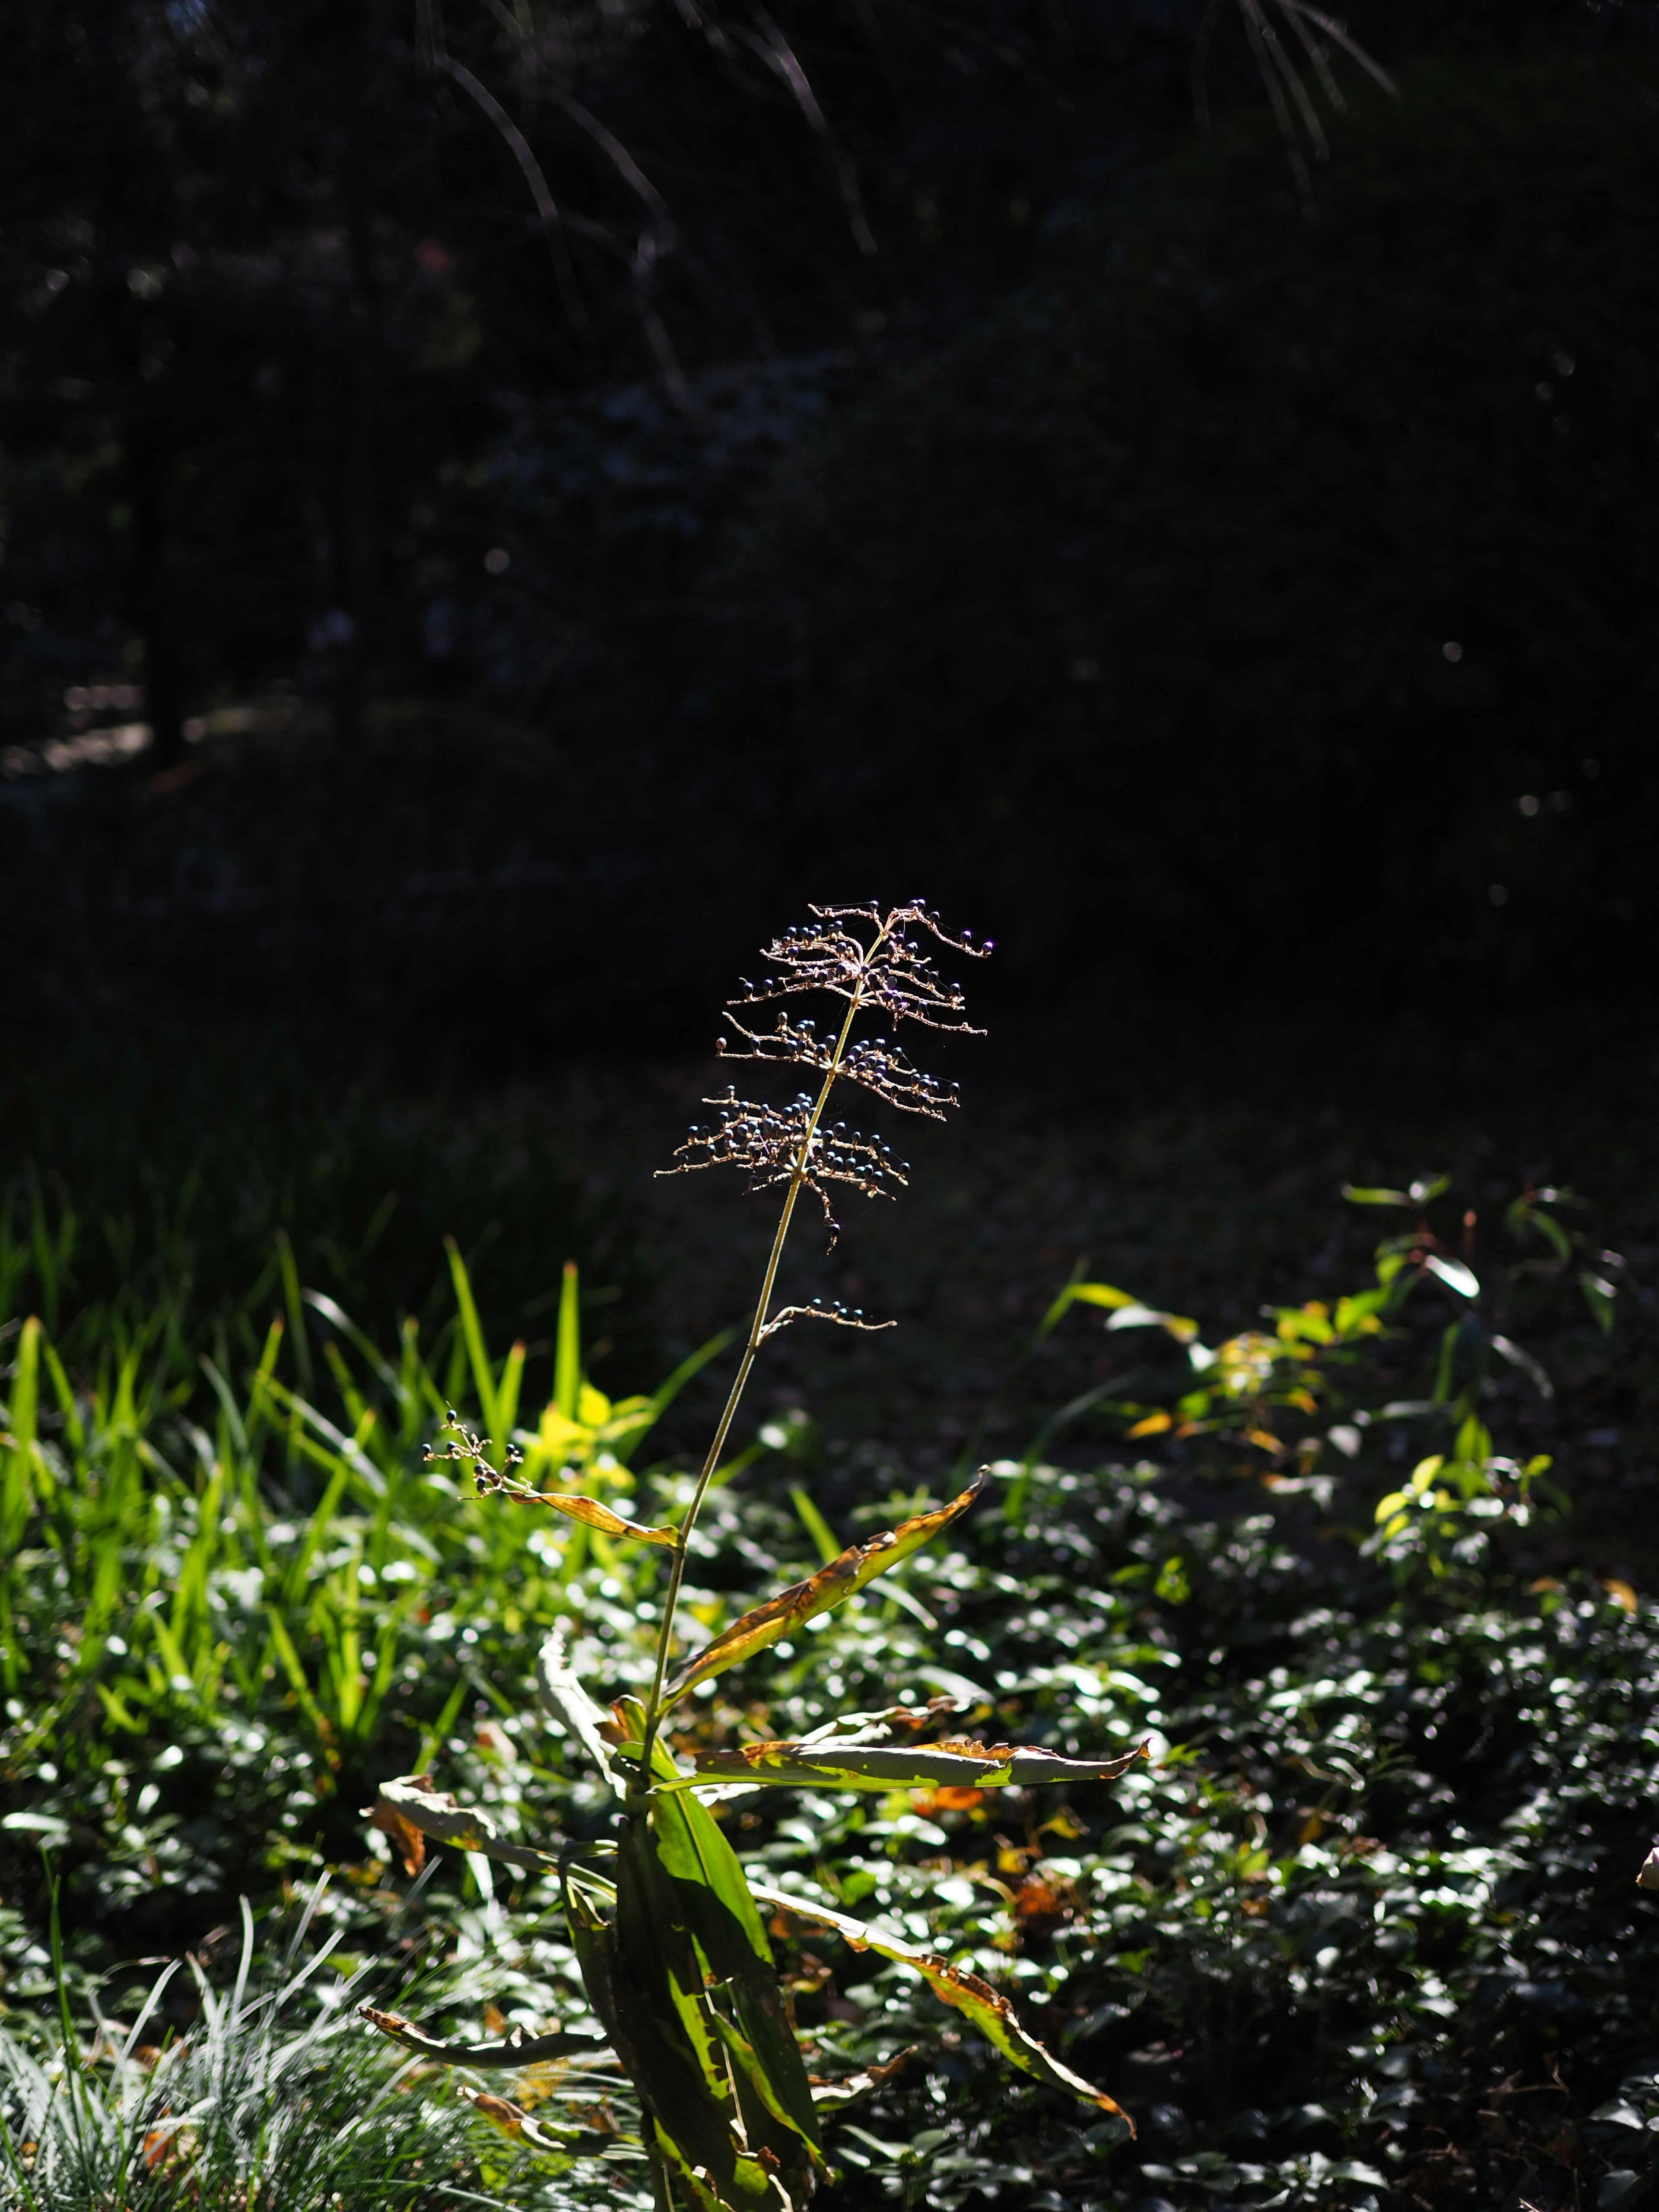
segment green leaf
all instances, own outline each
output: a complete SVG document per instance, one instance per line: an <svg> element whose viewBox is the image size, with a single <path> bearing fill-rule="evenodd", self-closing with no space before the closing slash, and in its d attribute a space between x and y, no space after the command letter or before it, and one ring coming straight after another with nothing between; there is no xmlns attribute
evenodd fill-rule
<svg viewBox="0 0 1659 2212"><path fill-rule="evenodd" d="M811 2165L819 2166L819 2136L811 2091L779 1986L770 1945L742 1866L707 1808L692 1797L656 1798L652 1805L651 1823L659 1864L714 1977L726 1984L764 2084L756 2090L769 2111L806 2144Z"/></svg>
<svg viewBox="0 0 1659 2212"><path fill-rule="evenodd" d="M947 1528L969 1510L989 1480L989 1469L981 1468L969 1486L947 1505L902 1523L899 1528L850 1547L809 1578L786 1589L741 1617L693 1656L668 1687L670 1699L677 1699L697 1683L754 1656L823 1612L841 1603Z"/></svg>
<svg viewBox="0 0 1659 2212"><path fill-rule="evenodd" d="M584 1916L578 1956L595 2010L610 2032L614 2048L656 2125L659 2140L678 2178L686 2181L700 2173L714 2202L739 2212L775 2203L767 2166L739 2140L734 2124L740 2111L703 1994L703 1974L689 1931L680 1923L646 1818L637 1814L624 1819L619 1845L616 1919L594 1925ZM591 1967L602 1985L597 1991L588 1978Z"/></svg>
<svg viewBox="0 0 1659 2212"><path fill-rule="evenodd" d="M1438 1254L1430 1253L1425 1257L1424 1267L1467 1300L1479 1297L1480 1291L1480 1280L1467 1266L1459 1261Z"/></svg>
<svg viewBox="0 0 1659 2212"><path fill-rule="evenodd" d="M1135 1303L1133 1295L1103 1283L1075 1281L1066 1285L1055 1297L1036 1333L1039 1340L1049 1335L1073 1304L1082 1304L1110 1309L1131 1306Z"/></svg>
<svg viewBox="0 0 1659 2212"><path fill-rule="evenodd" d="M1198 1322L1191 1318L1150 1308L1139 1303L1130 1303L1112 1313L1106 1324L1107 1330L1115 1331L1142 1327L1155 1326L1162 1328L1177 1341L1187 1346L1192 1345L1198 1337Z"/></svg>
<svg viewBox="0 0 1659 2212"><path fill-rule="evenodd" d="M1340 1195L1349 1202L1366 1206L1408 1206L1413 1202L1407 1193L1381 1187L1360 1187L1345 1183L1340 1188Z"/></svg>
<svg viewBox="0 0 1659 2212"><path fill-rule="evenodd" d="M376 1804L365 1816L393 1815L426 1837L532 1872L556 1871L560 1863L556 1855L507 1842L501 1837L493 1816L483 1808L461 1807L453 1795L434 1790L428 1774L396 1778L380 1784Z"/></svg>
<svg viewBox="0 0 1659 2212"><path fill-rule="evenodd" d="M580 1382L580 1328L578 1265L569 1259L564 1263L556 1326L554 1402L567 1420L575 1420Z"/></svg>
<svg viewBox="0 0 1659 2212"><path fill-rule="evenodd" d="M441 2063L484 2069L520 2069L554 2059L586 2054L596 2056L606 2047L600 2038L564 2032L531 2037L517 2027L505 2041L478 2044L449 2042L429 2036L398 2014L380 2011L367 2004L357 2007L357 2013L386 2036L415 2051Z"/></svg>
<svg viewBox="0 0 1659 2212"><path fill-rule="evenodd" d="M453 1237L446 1237L445 1244L462 1327L462 1333L484 1426L498 1456L506 1452L507 1438L498 1420L499 1407L496 1389L465 1265Z"/></svg>
<svg viewBox="0 0 1659 2212"><path fill-rule="evenodd" d="M538 1657L536 1671L538 1685L544 1704L552 1716L580 1745L617 1795L623 1795L625 1786L612 1764L610 1749L600 1732L608 1717L565 1662L565 1630L562 1624L544 1640Z"/></svg>
<svg viewBox="0 0 1659 2212"><path fill-rule="evenodd" d="M1593 1316L1604 1334L1611 1334L1613 1328L1616 1296L1614 1286L1603 1278L1586 1270L1578 1276L1580 1286Z"/></svg>
<svg viewBox="0 0 1659 2212"><path fill-rule="evenodd" d="M1050 1782L1114 1779L1146 1754L1146 1747L1103 1760L1073 1760L1039 1747L951 1741L934 1746L881 1746L781 1741L763 1742L697 1755L696 1776L659 1786L675 1791L712 1781L848 1790L885 1790L913 1788L1028 1786Z"/></svg>
<svg viewBox="0 0 1659 2212"><path fill-rule="evenodd" d="M857 1950L871 1949L919 1974L942 2000L963 2014L1014 2064L1024 2072L1079 2098L1122 2120L1131 2138L1135 2132L1133 2123L1109 2094L1075 2074L1018 2025L1008 2001L983 1980L896 1937L869 1928L847 1916L766 1885L750 1883L752 1895L801 1918L833 1929Z"/></svg>
<svg viewBox="0 0 1659 2212"><path fill-rule="evenodd" d="M649 1527L625 1519L597 1499L579 1495L543 1492L507 1486L497 1494L519 1501L544 1504L567 1516L614 1539L628 1539L672 1548L679 1541L677 1529L667 1526Z"/></svg>
<svg viewBox="0 0 1659 2212"><path fill-rule="evenodd" d="M806 1491L799 1485L792 1486L789 1494L801 1522L818 1551L821 1562L826 1565L839 1556L841 1548L823 1515Z"/></svg>
<svg viewBox="0 0 1659 2212"><path fill-rule="evenodd" d="M819 2110L835 2112L893 2081L918 2053L916 2045L902 2048L890 2061L873 2065L834 2082L815 2081L812 2087L813 2103Z"/></svg>

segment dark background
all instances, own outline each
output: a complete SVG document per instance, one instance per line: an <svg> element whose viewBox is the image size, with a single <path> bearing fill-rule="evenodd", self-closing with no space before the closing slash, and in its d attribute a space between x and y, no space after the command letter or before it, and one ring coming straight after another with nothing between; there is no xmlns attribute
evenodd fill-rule
<svg viewBox="0 0 1659 2212"><path fill-rule="evenodd" d="M927 895L1004 943L987 1002L1018 1028L1205 1052L1262 1020L1367 1056L1402 1018L1449 1036L1547 1016L1597 1051L1646 1003L1652 945L1659 177L1651 9L1368 8L1352 29L1403 88L1396 101L1334 49L1340 115L1302 61L1331 149L1274 128L1240 16L1218 19L1201 82L1219 134L1206 153L1194 131L1194 24L1179 9L1049 0L939 12L881 0L746 12L637 0L594 9L97 3L9 11L3 126L4 641L0 684L0 904L14 1037L148 1025L153 1007L301 1019L347 1059L511 1072L696 1043L732 970L805 896Z"/></svg>

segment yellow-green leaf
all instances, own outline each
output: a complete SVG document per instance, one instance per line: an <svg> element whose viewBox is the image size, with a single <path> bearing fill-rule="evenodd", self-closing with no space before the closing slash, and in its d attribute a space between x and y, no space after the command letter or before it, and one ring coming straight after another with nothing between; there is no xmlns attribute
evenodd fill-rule
<svg viewBox="0 0 1659 2212"><path fill-rule="evenodd" d="M787 1589L742 1616L693 1656L670 1686L670 1697L677 1698L697 1683L757 1654L823 1612L841 1603L952 1524L972 1505L989 1480L989 1469L981 1468L969 1486L946 1506L914 1518L861 1544L850 1547L814 1575Z"/></svg>
<svg viewBox="0 0 1659 2212"><path fill-rule="evenodd" d="M429 1774L396 1778L380 1784L377 1803L364 1816L373 1819L378 1814L393 1815L429 1838L485 1856L532 1873L558 1869L556 1856L504 1840L492 1815L482 1808L461 1807L453 1795L434 1790Z"/></svg>
<svg viewBox="0 0 1659 2212"><path fill-rule="evenodd" d="M399 2014L362 2004L357 2014L385 2034L409 2049L441 2063L483 2069L520 2069L556 2059L586 2054L596 2056L605 2047L599 2039L561 2031L541 2036L526 2036L521 2028L515 2028L504 2041L484 2043L453 2042L429 2036Z"/></svg>
<svg viewBox="0 0 1659 2212"><path fill-rule="evenodd" d="M625 1538L672 1548L678 1541L678 1530L667 1526L649 1527L625 1519L598 1500L585 1496L529 1491L508 1486L500 1493L520 1502L533 1502L547 1505L567 1516L612 1538Z"/></svg>
<svg viewBox="0 0 1659 2212"><path fill-rule="evenodd" d="M1133 2123L1108 2094L1074 2073L1020 2027L1007 2000L981 1978L898 1938L870 1928L847 1916L763 1884L750 1882L751 1894L803 1919L833 1929L856 1949L869 1949L918 1973L943 2001L962 2012L1011 2062L1024 2071L1122 2119L1131 2136L1135 2133Z"/></svg>
<svg viewBox="0 0 1659 2212"><path fill-rule="evenodd" d="M1115 1779L1146 1753L1146 1747L1103 1760L1071 1759L1037 1747L951 1741L934 1746L881 1746L781 1741L762 1742L698 1755L696 1775L665 1787L684 1788L713 1781L880 1791L913 1788L1028 1786L1051 1782Z"/></svg>

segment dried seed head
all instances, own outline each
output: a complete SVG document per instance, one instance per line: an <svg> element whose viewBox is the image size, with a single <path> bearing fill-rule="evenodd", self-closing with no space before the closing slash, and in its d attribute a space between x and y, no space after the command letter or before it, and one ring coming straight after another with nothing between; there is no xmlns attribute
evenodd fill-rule
<svg viewBox="0 0 1659 2212"><path fill-rule="evenodd" d="M837 1071L840 1076L871 1091L896 1109L943 1120L948 1109L958 1104L957 1088L915 1067L901 1048L881 1038L854 1040L846 1049ZM834 1065L835 1037L819 1036L811 1021L793 1023L781 1013L775 1030L757 1033L728 1016L728 1024L742 1042L722 1037L716 1048L722 1058L803 1066L827 1073Z"/></svg>
<svg viewBox="0 0 1659 2212"><path fill-rule="evenodd" d="M746 1006L820 989L931 1027L982 1035L960 1017L966 1004L959 985L943 982L915 933L924 929L941 944L974 958L987 957L993 947L947 934L930 910L914 900L883 914L878 904L811 907L816 921L787 931L766 948L764 956L779 971L754 984L745 979L744 994L732 1004ZM853 925L872 924L876 934L867 941Z"/></svg>
<svg viewBox="0 0 1659 2212"><path fill-rule="evenodd" d="M940 1120L957 1102L956 1089L917 1067L887 1036L850 1037L850 1019L868 1010L936 1029L979 1036L965 1019L961 988L943 982L920 941L921 932L973 958L985 957L992 947L948 936L926 907L913 901L884 913L878 905L811 907L813 921L785 933L766 949L775 972L745 986L738 1006L822 990L848 1002L850 1016L821 1035L812 1019L780 1014L775 1030L759 1031L731 1017L717 1048L721 1056L810 1069L822 1079L816 1097L804 1092L784 1108L738 1099L734 1090L707 1102L720 1109L716 1127L694 1127L665 1174L729 1164L745 1171L751 1192L793 1182L813 1192L822 1205L832 1245L837 1232L826 1186L842 1182L871 1197L894 1195L908 1172L883 1140L822 1117L835 1080L844 1077L897 1109ZM850 1325L864 1325L859 1317L830 1314Z"/></svg>
<svg viewBox="0 0 1659 2212"><path fill-rule="evenodd" d="M800 1183L817 1196L833 1241L838 1231L825 1186L836 1182L848 1184L868 1197L893 1196L908 1178L879 1142L840 1125L813 1127L814 1102L804 1095L783 1108L739 1099L733 1090L724 1097L704 1101L720 1109L720 1121L713 1130L694 1130L675 1153L677 1166L662 1173L683 1172L714 1165L732 1165L748 1173L750 1192L787 1183L799 1170Z"/></svg>

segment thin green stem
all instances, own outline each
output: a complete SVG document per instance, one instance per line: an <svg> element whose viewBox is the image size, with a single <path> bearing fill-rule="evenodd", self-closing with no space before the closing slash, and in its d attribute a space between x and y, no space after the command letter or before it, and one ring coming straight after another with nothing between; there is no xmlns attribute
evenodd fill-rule
<svg viewBox="0 0 1659 2212"><path fill-rule="evenodd" d="M647 1707L638 1783L641 1793L648 1789L652 1753L663 1707L663 1693L678 1604L689 1554L689 1541L720 1457L765 1331L779 1268L798 1198L806 1175L817 1129L842 1066L842 1059L861 1000L862 979L854 984L826 1073L794 1162L752 1321L735 1376L678 1536L657 1645L653 1686ZM884 928L866 952L866 968L885 936Z"/></svg>

